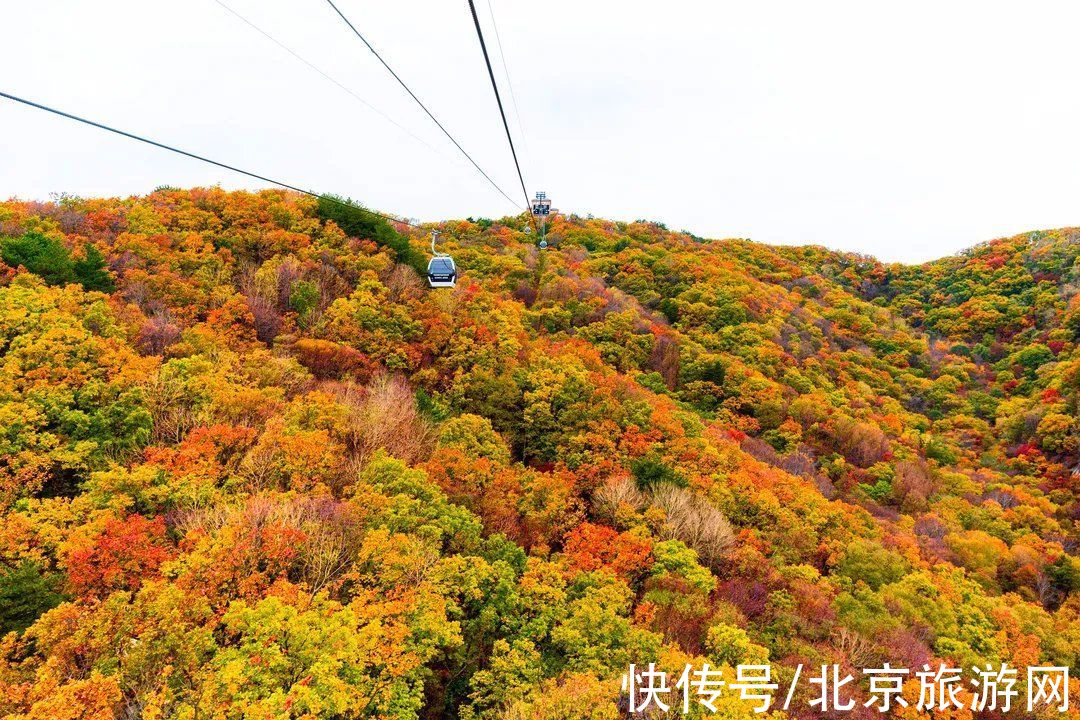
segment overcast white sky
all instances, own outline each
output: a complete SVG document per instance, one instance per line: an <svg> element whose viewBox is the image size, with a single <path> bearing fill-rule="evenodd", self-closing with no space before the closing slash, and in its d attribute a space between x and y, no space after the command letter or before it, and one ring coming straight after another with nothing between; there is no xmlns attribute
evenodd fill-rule
<svg viewBox="0 0 1080 720"><path fill-rule="evenodd" d="M524 130L519 149L529 193L544 188L561 209L621 219L649 218L708 237L747 237L770 243L814 243L908 262L942 256L983 240L1033 229L1080 224L1080 100L1076 43L1080 6L1077 2L885 2L785 1L492 0ZM222 0L430 144L422 144L285 52L212 0L0 1L5 33L0 48L0 89L314 190L352 196L377 209L426 220L511 214L515 209L473 170L322 0ZM521 194L465 0L337 0L339 6L465 147L516 201ZM0 99L0 197L41 198L58 191L88 196L142 194L159 185L259 187L261 183ZM518 132L486 0L476 0L514 131Z"/></svg>

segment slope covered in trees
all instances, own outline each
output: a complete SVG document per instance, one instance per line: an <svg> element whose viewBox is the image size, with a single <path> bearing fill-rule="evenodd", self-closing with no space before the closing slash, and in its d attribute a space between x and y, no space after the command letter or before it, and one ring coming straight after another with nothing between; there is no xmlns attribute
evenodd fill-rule
<svg viewBox="0 0 1080 720"><path fill-rule="evenodd" d="M142 198L0 203L0 699L0 714L16 718L620 718L619 679L629 663L654 661L677 673L685 664L769 662L783 687L797 665L1011 664L1080 666L1079 503L1080 231L1019 235L917 268L815 248L776 248L740 240L706 241L653 224L555 216L548 230L554 249L537 251L520 217L438 224L464 275L455 291L429 292L416 272L427 237L364 212L283 192L162 189ZM738 699L724 699L721 717L754 716ZM859 703L853 717L879 716Z"/></svg>

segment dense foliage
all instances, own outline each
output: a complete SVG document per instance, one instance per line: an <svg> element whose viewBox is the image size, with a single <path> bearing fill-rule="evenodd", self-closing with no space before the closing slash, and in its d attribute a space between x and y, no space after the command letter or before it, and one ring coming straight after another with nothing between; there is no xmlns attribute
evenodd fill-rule
<svg viewBox="0 0 1080 720"><path fill-rule="evenodd" d="M740 240L706 241L653 224L553 216L547 252L536 249L521 217L439 224L464 276L455 291L428 291L419 275L427 237L357 209L283 192L161 189L143 198L0 203L0 624L0 714L21 720L346 718L609 719L621 717L619 679L629 663L770 663L784 684L797 664L854 667L935 663L1080 666L1080 260L1080 231L1066 230L1017 236L915 268L814 248L775 248ZM721 717L753 717L746 704L723 699ZM859 702L853 718L878 716Z"/></svg>

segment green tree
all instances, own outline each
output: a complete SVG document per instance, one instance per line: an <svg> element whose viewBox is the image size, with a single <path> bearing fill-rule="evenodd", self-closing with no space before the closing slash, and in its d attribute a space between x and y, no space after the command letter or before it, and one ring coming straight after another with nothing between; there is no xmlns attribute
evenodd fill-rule
<svg viewBox="0 0 1080 720"><path fill-rule="evenodd" d="M643 491L655 489L666 484L682 487L687 487L688 483L687 479L654 454L632 461L631 470L638 489Z"/></svg>
<svg viewBox="0 0 1080 720"><path fill-rule="evenodd" d="M411 267L420 273L426 273L426 264L421 253L412 248L408 238L398 233L388 221L354 202L334 195L319 196L317 207L317 214L320 219L333 221L348 236L372 240L381 246L391 249L398 261Z"/></svg>
<svg viewBox="0 0 1080 720"><path fill-rule="evenodd" d="M318 306L320 299L319 287L315 283L308 281L298 281L292 287L288 299L289 307L297 312L300 322L306 325L311 312Z"/></svg>
<svg viewBox="0 0 1080 720"><path fill-rule="evenodd" d="M17 566L0 572L0 635L13 631L23 631L32 624L42 613L58 605L64 599L57 590L56 578L42 573L38 565L30 561L24 561Z"/></svg>
<svg viewBox="0 0 1080 720"><path fill-rule="evenodd" d="M875 590L885 585L899 580L908 571L908 564L900 554L885 549L877 542L870 540L858 540L851 543L836 568L837 573L856 581L861 580Z"/></svg>
<svg viewBox="0 0 1080 720"><path fill-rule="evenodd" d="M439 446L443 448L457 448L471 458L486 458L499 465L509 464L510 453L506 444L496 432L488 419L472 414L463 414L444 423L440 431Z"/></svg>
<svg viewBox="0 0 1080 720"><path fill-rule="evenodd" d="M768 663L768 650L763 647L752 642L746 631L738 627L723 623L720 623L709 628L705 643L711 660L715 663L734 667L740 664Z"/></svg>
<svg viewBox="0 0 1080 720"><path fill-rule="evenodd" d="M681 578L694 588L706 594L712 592L716 586L716 581L709 570L699 564L697 553L679 540L666 540L654 544L653 551L655 562L651 570L652 575L660 577L670 574Z"/></svg>
<svg viewBox="0 0 1080 720"><path fill-rule="evenodd" d="M301 609L272 596L250 605L242 601L234 602L222 620L231 640L229 647L218 652L208 668L208 678L203 690L204 702L223 711L222 717L279 717L334 718L357 717L416 718L423 701L424 664L440 646L458 643L457 627L447 621L436 601L422 599L406 613L399 613L394 601L374 598L344 606L319 596Z"/></svg>
<svg viewBox="0 0 1080 720"><path fill-rule="evenodd" d="M22 266L28 271L39 276L49 284L58 285L73 281L75 268L68 250L60 241L35 231L30 231L21 236L5 238L0 242L0 257L8 265L14 267Z"/></svg>
<svg viewBox="0 0 1080 720"><path fill-rule="evenodd" d="M106 268L105 256L94 246L89 244L85 246L84 255L73 262L73 274L75 280L82 284L85 289L104 292L112 292L115 286L111 275Z"/></svg>

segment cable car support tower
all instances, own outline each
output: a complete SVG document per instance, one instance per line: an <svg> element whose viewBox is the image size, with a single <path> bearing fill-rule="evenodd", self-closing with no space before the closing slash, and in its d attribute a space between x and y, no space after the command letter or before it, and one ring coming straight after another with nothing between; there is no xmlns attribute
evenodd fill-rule
<svg viewBox="0 0 1080 720"><path fill-rule="evenodd" d="M537 191L534 198L531 202L531 209L532 215L536 218L539 225L539 231L540 237L538 245L541 249L547 248L548 244L546 240L546 225L548 216L551 214L551 200L547 198L546 192L542 191Z"/></svg>

